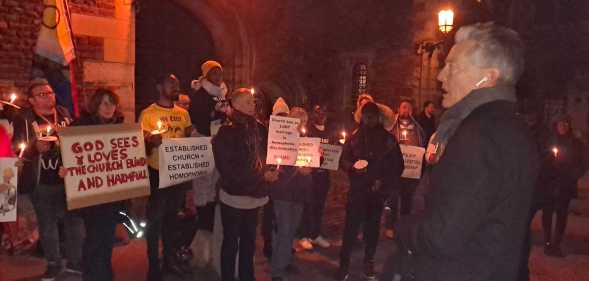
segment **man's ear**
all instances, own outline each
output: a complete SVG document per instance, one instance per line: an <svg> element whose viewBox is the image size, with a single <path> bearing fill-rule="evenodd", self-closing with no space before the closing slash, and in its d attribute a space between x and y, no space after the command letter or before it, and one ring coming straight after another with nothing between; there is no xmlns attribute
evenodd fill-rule
<svg viewBox="0 0 589 281"><path fill-rule="evenodd" d="M487 73L486 77L488 78L488 83L493 86L496 85L501 76L502 73L501 72L498 68L491 68L486 71Z"/></svg>

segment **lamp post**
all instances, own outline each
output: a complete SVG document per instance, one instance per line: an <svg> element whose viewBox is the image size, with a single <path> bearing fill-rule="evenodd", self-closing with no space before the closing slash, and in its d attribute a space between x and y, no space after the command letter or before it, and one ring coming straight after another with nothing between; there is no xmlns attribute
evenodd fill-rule
<svg viewBox="0 0 589 281"><path fill-rule="evenodd" d="M445 43L447 35L454 29L454 14L453 10L449 9L445 9L438 12L438 24L437 29L442 35L442 40L436 41L430 41L426 40L418 43L416 47L418 55L420 59L420 65L418 87L418 104L422 104L422 94L423 66L423 55L427 53L428 63L428 67L431 63L431 59L433 55L434 51L442 49Z"/></svg>

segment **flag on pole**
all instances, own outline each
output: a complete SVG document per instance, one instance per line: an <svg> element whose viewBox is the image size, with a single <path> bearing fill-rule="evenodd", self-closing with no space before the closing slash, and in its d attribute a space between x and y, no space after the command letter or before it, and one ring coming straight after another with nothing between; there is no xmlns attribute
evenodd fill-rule
<svg viewBox="0 0 589 281"><path fill-rule="evenodd" d="M68 66L67 70L63 71L63 75L46 75L50 83L57 95L57 100L59 104L66 107L78 117L79 113L77 99L77 91L74 73L75 66L73 62L76 57L75 52L75 45L71 28L69 8L66 0L43 0L44 5L43 16L39 35L35 49L35 53L65 67Z"/></svg>

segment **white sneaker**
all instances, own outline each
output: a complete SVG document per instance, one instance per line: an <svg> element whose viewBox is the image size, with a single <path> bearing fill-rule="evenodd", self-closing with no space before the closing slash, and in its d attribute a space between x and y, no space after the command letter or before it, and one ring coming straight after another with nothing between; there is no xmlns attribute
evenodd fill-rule
<svg viewBox="0 0 589 281"><path fill-rule="evenodd" d="M328 241L320 235L318 237L313 240L311 240L311 243L314 245L316 245L322 248L329 248L331 245L329 241Z"/></svg>
<svg viewBox="0 0 589 281"><path fill-rule="evenodd" d="M308 250L313 250L313 244L312 244L310 239L308 238L303 238L299 240L299 246L305 250L310 251Z"/></svg>

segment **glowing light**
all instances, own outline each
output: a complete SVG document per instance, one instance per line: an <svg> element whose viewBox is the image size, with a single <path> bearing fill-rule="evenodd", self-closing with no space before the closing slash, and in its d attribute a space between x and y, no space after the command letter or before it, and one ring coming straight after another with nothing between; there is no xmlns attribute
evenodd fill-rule
<svg viewBox="0 0 589 281"><path fill-rule="evenodd" d="M441 10L438 14L438 24L439 28L442 33L449 33L453 28L454 12L450 9L446 10Z"/></svg>
<svg viewBox="0 0 589 281"><path fill-rule="evenodd" d="M16 101L17 97L18 96L14 93L13 92L10 96L10 103L12 104Z"/></svg>
<svg viewBox="0 0 589 281"><path fill-rule="evenodd" d="M23 154L26 148L26 143L23 142L19 144L19 146L20 152L18 157L21 158L23 157Z"/></svg>

